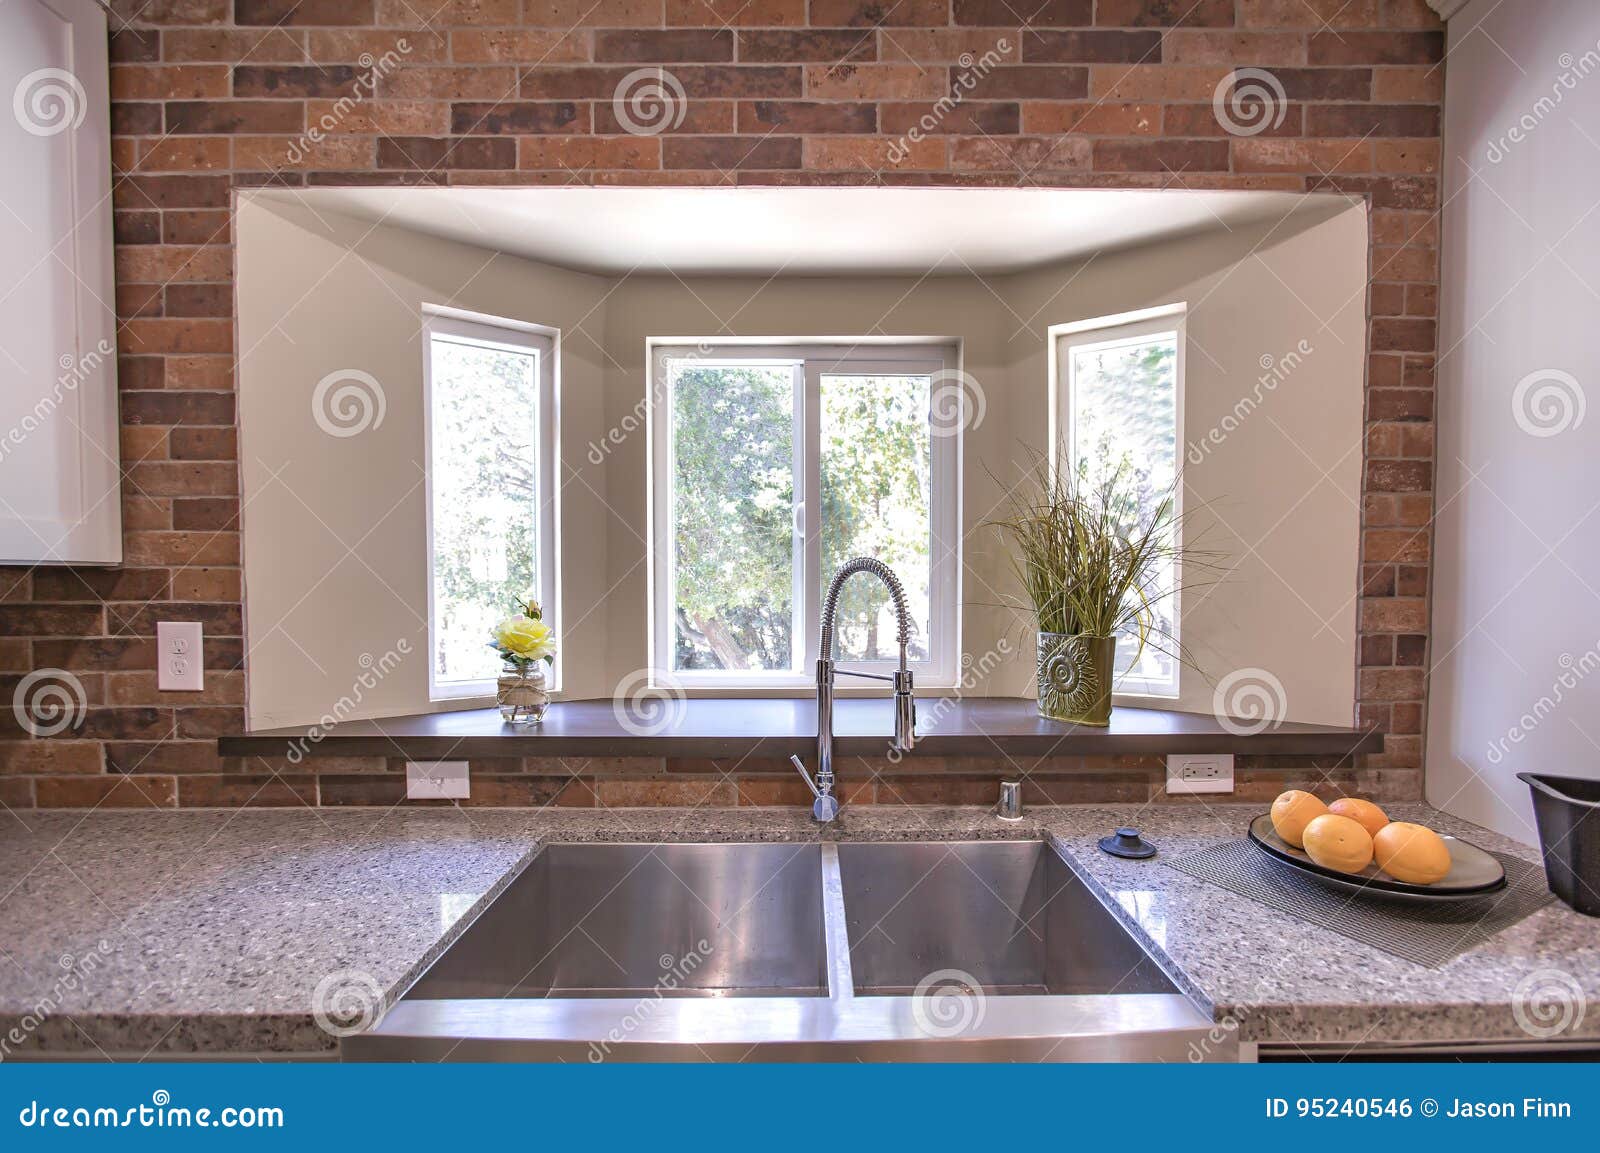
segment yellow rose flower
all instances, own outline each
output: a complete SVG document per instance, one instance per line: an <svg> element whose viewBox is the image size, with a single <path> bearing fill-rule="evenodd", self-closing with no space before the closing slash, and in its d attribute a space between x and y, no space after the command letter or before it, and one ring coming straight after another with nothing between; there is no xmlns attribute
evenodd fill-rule
<svg viewBox="0 0 1600 1153"><path fill-rule="evenodd" d="M556 650L555 637L552 629L542 621L521 614L504 619L493 629L495 646L510 656L529 661L544 659L553 656Z"/></svg>

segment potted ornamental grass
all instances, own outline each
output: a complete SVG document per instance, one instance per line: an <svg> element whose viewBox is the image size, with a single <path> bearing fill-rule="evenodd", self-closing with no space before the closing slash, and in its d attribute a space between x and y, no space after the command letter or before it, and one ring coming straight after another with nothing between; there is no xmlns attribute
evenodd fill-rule
<svg viewBox="0 0 1600 1153"><path fill-rule="evenodd" d="M1175 486L1152 491L1140 474L1126 464L1106 471L1094 482L1043 462L1018 492L1006 518L992 523L1012 545L1011 563L1026 599L1012 606L1028 614L1037 629L1037 692L1039 713L1048 718L1101 727L1110 724L1118 635L1138 639L1135 666L1147 645L1182 661L1182 653L1156 606L1175 594L1184 563L1196 563L1198 555L1180 544Z"/></svg>
<svg viewBox="0 0 1600 1153"><path fill-rule="evenodd" d="M553 629L544 621L541 608L530 592L516 602L517 612L501 621L494 627L490 644L501 656L503 664L497 683L497 703L504 722L514 725L537 724L544 719L549 703L547 667L552 666L556 650L556 639Z"/></svg>

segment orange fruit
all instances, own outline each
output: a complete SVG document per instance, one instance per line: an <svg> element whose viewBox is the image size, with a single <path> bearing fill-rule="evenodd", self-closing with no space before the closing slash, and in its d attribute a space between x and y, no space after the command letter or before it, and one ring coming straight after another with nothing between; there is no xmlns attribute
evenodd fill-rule
<svg viewBox="0 0 1600 1153"><path fill-rule="evenodd" d="M1373 861L1373 838L1363 826L1352 818L1330 812L1314 818L1306 827L1303 835L1305 852L1319 865L1345 873L1358 873Z"/></svg>
<svg viewBox="0 0 1600 1153"><path fill-rule="evenodd" d="M1271 814L1273 826L1280 838L1296 848L1303 848L1303 833L1308 824L1315 818L1328 812L1327 806L1313 794L1299 790L1288 790L1279 795L1272 805Z"/></svg>
<svg viewBox="0 0 1600 1153"><path fill-rule="evenodd" d="M1424 826L1407 822L1392 822L1379 831L1374 838L1374 851L1379 867L1397 880L1418 884L1433 884L1449 874L1452 863L1448 847L1438 834Z"/></svg>
<svg viewBox="0 0 1600 1153"><path fill-rule="evenodd" d="M1329 811L1352 819L1363 826L1369 835L1375 836L1379 830L1389 823L1389 819L1384 811L1377 805L1367 800L1358 798L1341 798L1329 805Z"/></svg>

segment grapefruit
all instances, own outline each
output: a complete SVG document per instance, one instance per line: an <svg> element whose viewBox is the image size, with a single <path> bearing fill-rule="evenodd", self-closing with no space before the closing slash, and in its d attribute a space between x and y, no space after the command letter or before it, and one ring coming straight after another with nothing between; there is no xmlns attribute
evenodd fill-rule
<svg viewBox="0 0 1600 1153"><path fill-rule="evenodd" d="M1374 851L1379 867L1397 880L1417 884L1433 884L1449 874L1452 864L1448 846L1438 834L1424 826L1407 822L1392 822L1379 831L1374 838Z"/></svg>
<svg viewBox="0 0 1600 1153"><path fill-rule="evenodd" d="M1300 790L1288 790L1279 795L1272 805L1271 816L1275 831L1284 841L1297 848L1304 848L1303 835L1308 824L1314 819L1328 812L1328 807L1318 798L1311 793Z"/></svg>
<svg viewBox="0 0 1600 1153"><path fill-rule="evenodd" d="M1368 800L1357 798L1341 798L1329 805L1329 811L1352 819L1363 826L1369 835L1375 836L1379 830L1390 822L1386 814L1379 806Z"/></svg>
<svg viewBox="0 0 1600 1153"><path fill-rule="evenodd" d="M1312 860L1323 867L1346 873L1358 873L1373 861L1374 850L1372 837L1360 823L1349 817L1330 812L1314 818L1306 827L1303 834L1305 850Z"/></svg>

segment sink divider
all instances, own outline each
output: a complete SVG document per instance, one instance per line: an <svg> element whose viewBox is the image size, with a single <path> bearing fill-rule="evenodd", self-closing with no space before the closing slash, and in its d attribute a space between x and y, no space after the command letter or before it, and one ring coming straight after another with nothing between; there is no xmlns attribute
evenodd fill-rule
<svg viewBox="0 0 1600 1153"><path fill-rule="evenodd" d="M852 1000L855 996L838 848L834 843L822 843L821 850L822 893L828 992L830 999L835 1001Z"/></svg>

